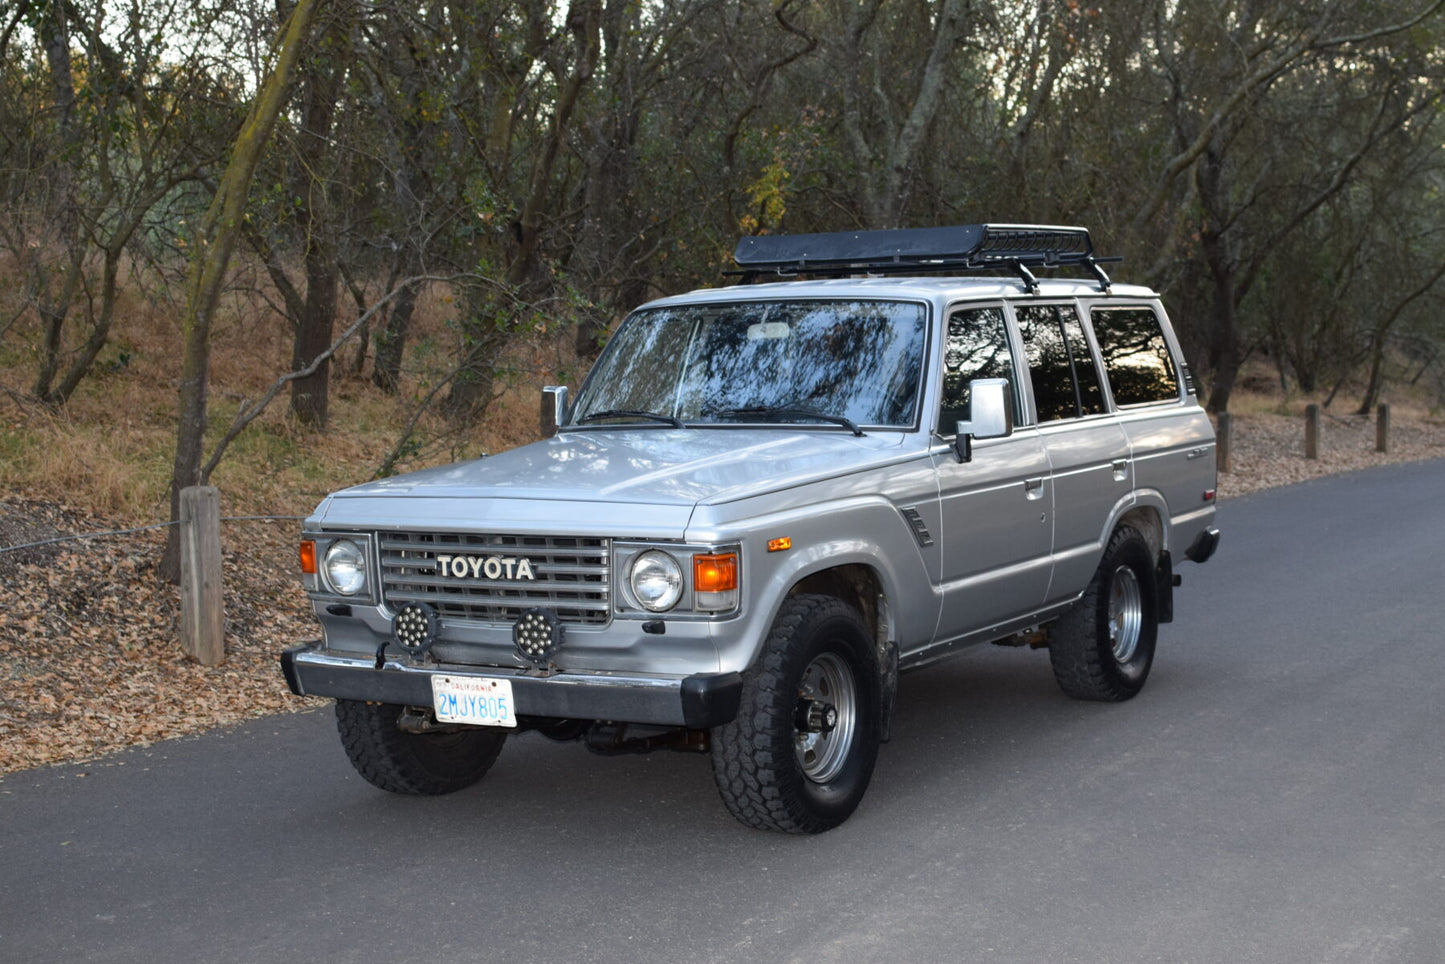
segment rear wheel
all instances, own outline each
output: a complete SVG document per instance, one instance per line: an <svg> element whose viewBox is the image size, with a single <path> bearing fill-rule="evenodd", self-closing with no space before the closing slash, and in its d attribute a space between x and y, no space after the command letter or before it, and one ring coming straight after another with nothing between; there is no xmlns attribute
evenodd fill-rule
<svg viewBox="0 0 1445 964"><path fill-rule="evenodd" d="M1065 693L1073 698L1102 701L1123 701L1139 693L1151 668L1157 634L1157 604L1153 556L1143 536L1130 526L1120 526L1113 534L1090 585L1075 607L1057 621L1050 635L1049 651L1056 680Z"/></svg>
<svg viewBox="0 0 1445 964"><path fill-rule="evenodd" d="M505 731L491 728L463 727L416 733L400 729L399 721L406 708L400 705L336 700L336 719L343 746L356 771L373 785L391 792L414 795L443 795L475 784L494 763L506 738Z"/></svg>
<svg viewBox="0 0 1445 964"><path fill-rule="evenodd" d="M738 820L753 828L794 833L821 833L843 822L856 808L868 786L878 750L880 714L880 672L870 637L855 609L832 596L798 595L786 600L753 667L746 674L737 719L712 731L713 772L725 805Z"/></svg>

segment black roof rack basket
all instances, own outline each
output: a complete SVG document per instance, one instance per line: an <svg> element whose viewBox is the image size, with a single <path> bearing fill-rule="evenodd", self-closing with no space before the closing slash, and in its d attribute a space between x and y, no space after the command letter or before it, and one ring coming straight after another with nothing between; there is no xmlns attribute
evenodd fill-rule
<svg viewBox="0 0 1445 964"><path fill-rule="evenodd" d="M745 284L765 275L784 276L803 274L826 277L877 274L955 273L1008 269L1021 277L1031 292L1039 289L1030 268L1085 267L1107 291L1111 283L1099 264L1122 259L1096 257L1087 228L1043 225L985 224L928 228L788 235L749 236L740 239L734 255L739 268L726 274L741 275Z"/></svg>

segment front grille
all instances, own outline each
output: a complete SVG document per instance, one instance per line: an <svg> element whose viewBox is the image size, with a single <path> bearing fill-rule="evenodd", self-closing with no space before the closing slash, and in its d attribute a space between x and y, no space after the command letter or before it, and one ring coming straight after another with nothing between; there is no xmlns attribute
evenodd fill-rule
<svg viewBox="0 0 1445 964"><path fill-rule="evenodd" d="M610 619L610 541L602 538L423 532L383 532L378 534L381 556L383 599L393 611L409 601L432 605L442 617L510 625L527 609L540 608L554 611L562 622L577 625L605 625ZM523 559L534 578L520 578ZM440 571L438 556L455 557Z"/></svg>

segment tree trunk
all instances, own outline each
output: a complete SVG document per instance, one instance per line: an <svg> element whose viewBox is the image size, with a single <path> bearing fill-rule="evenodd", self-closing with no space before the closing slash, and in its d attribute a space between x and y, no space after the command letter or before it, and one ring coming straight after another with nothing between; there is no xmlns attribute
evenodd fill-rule
<svg viewBox="0 0 1445 964"><path fill-rule="evenodd" d="M63 331L83 271L84 257L76 190L80 135L74 120L75 92L71 60L70 35L66 4L53 3L40 25L40 33L46 56L52 96L59 119L60 145L59 158L54 161L53 175L55 202L53 227L67 254L66 270L58 290L52 298L49 284L44 281L46 270L43 256L33 262L40 292L36 309L43 323L41 362L32 393L36 398L49 403L55 402L52 384L59 370Z"/></svg>
<svg viewBox="0 0 1445 964"><path fill-rule="evenodd" d="M316 223L318 234L312 241L306 259L307 281L306 307L297 329L293 346L292 371L303 369L331 346L337 303L338 275L336 246L331 238L325 236L327 227ZM304 424L323 430L327 427L329 411L329 359L323 361L314 374L291 382L291 412Z"/></svg>
<svg viewBox="0 0 1445 964"><path fill-rule="evenodd" d="M374 336L375 350L372 382L388 394L395 394L399 388L402 362L409 323L416 301L416 286L408 285L399 293L385 324Z"/></svg>
<svg viewBox="0 0 1445 964"><path fill-rule="evenodd" d="M237 133L229 163L197 233L187 280L187 302L182 321L183 349L177 441L170 486L171 524L158 572L162 578L175 583L180 578L178 527L181 489L204 482L201 473L206 425L210 334L215 309L239 233L253 174L285 103L285 93L321 0L298 0L280 34L276 62L257 93L245 122Z"/></svg>
<svg viewBox="0 0 1445 964"><path fill-rule="evenodd" d="M305 201L307 240L305 263L307 284L304 310L296 320L292 365L293 372L307 367L331 345L336 311L339 275L336 227L329 195L332 187L327 176L327 162L341 81L347 69L349 58L349 18L335 10L327 33L316 45L303 71L305 94L298 153L303 184L298 188ZM301 423L324 430L329 418L329 358L312 374L291 383L291 412Z"/></svg>
<svg viewBox="0 0 1445 964"><path fill-rule="evenodd" d="M1212 378L1207 410L1217 415L1227 412L1232 389L1243 361L1237 318L1237 258L1232 250L1227 220L1224 215L1225 202L1221 185L1223 160L1212 148L1201 155L1196 172L1196 181L1205 221L1199 232L1201 250L1212 280L1213 302L1210 317L1209 359Z"/></svg>

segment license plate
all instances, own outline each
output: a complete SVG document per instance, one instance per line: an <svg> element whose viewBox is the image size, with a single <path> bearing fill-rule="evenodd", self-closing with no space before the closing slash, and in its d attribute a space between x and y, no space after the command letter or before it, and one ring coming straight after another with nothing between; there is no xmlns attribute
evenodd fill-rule
<svg viewBox="0 0 1445 964"><path fill-rule="evenodd" d="M432 675L431 681L435 714L438 722L473 725L517 727L511 682L504 679Z"/></svg>

